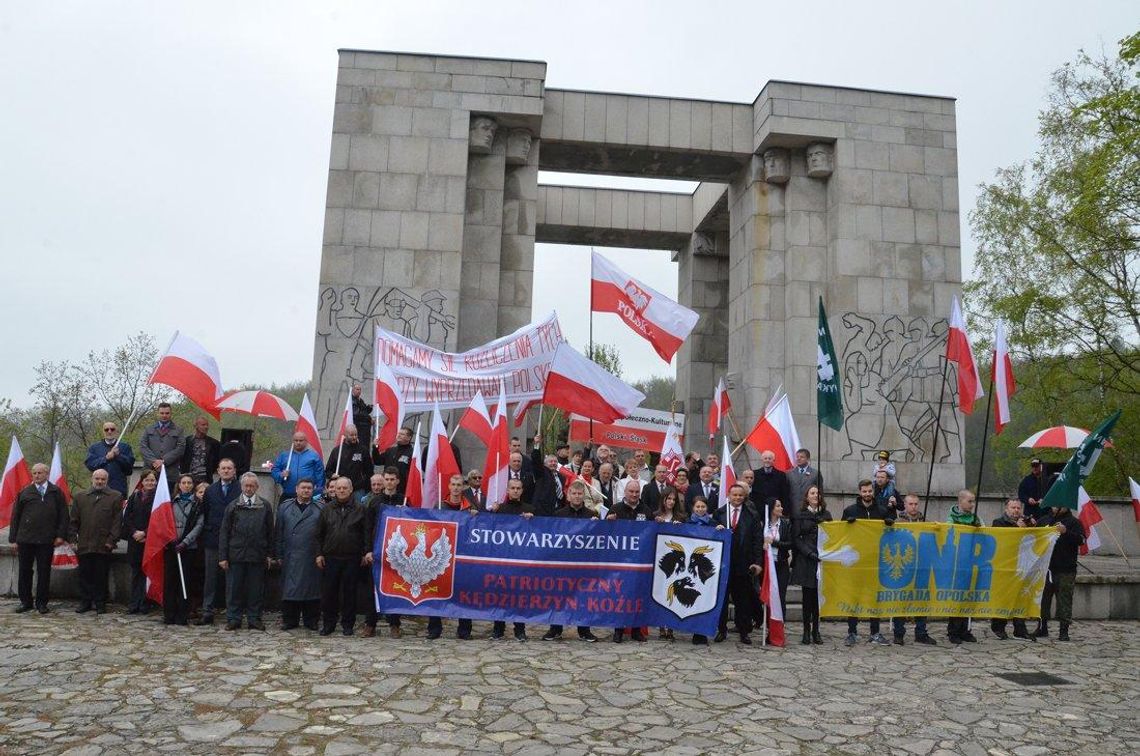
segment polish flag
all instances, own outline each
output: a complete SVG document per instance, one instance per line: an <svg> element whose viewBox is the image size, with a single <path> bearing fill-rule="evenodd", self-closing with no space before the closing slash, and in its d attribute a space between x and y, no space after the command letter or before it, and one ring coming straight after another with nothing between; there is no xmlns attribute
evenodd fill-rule
<svg viewBox="0 0 1140 756"><path fill-rule="evenodd" d="M154 496L149 522L146 533L142 563L142 571L147 579L146 596L161 605L164 599L164 551L167 545L177 537L172 505L164 467L160 468L158 481ZM172 590L181 591L181 586L173 586Z"/></svg>
<svg viewBox="0 0 1140 756"><path fill-rule="evenodd" d="M675 484L677 470L681 468L684 462L684 451L675 425L670 423L667 428L658 464L665 465L668 469L666 480L670 486Z"/></svg>
<svg viewBox="0 0 1140 756"><path fill-rule="evenodd" d="M778 582L776 576L775 548L771 546L765 546L765 565L761 584L760 599L767 607L767 644L779 647L785 647L784 619L782 606L780 600ZM765 510L765 532L770 535L769 530L767 510ZM772 529L778 528L777 522Z"/></svg>
<svg viewBox="0 0 1140 756"><path fill-rule="evenodd" d="M722 377L717 385L709 412L708 423L709 438L711 443L731 405L730 398L724 383L724 379Z"/></svg>
<svg viewBox="0 0 1140 756"><path fill-rule="evenodd" d="M20 491L32 483L31 474L15 434L13 435L2 479L0 479L0 530L10 525L14 504Z"/></svg>
<svg viewBox="0 0 1140 756"><path fill-rule="evenodd" d="M794 466L795 452L802 446L794 422L787 395L782 393L769 407L746 438L749 445L761 452L771 450L776 456L774 467L786 472Z"/></svg>
<svg viewBox="0 0 1140 756"><path fill-rule="evenodd" d="M412 457L409 464L409 468L405 488L405 505L413 507L422 507L424 499L423 482L423 476L420 464L421 455L420 428L417 424Z"/></svg>
<svg viewBox="0 0 1140 756"><path fill-rule="evenodd" d="M696 325L699 318L697 313L683 306L638 280L631 277L604 257L593 251L591 285L591 310L597 312L609 312L617 314L633 330L648 341L661 358L669 362Z"/></svg>
<svg viewBox="0 0 1140 756"><path fill-rule="evenodd" d="M1000 319L995 324L995 346L993 358L992 379L995 392L994 396L996 407L994 419L995 425L995 435L1000 434L1010 418L1010 411L1009 400L1016 390L1012 364L1007 342L1006 323Z"/></svg>
<svg viewBox="0 0 1140 756"><path fill-rule="evenodd" d="M382 452L396 443L397 434L404 421L404 403L399 384L389 365L380 360L381 350L374 349L376 356L374 364L374 401L377 409L385 418L383 428L378 430L377 448Z"/></svg>
<svg viewBox="0 0 1140 756"><path fill-rule="evenodd" d="M67 481L62 469L62 460L60 446L56 441L53 451L53 457L51 462L48 480L61 489L65 497L65 501L70 504L72 497Z"/></svg>
<svg viewBox="0 0 1140 756"><path fill-rule="evenodd" d="M958 365L958 385L960 410L965 414L970 414L976 401L984 396L984 392L973 353L968 337L964 320L957 297L953 297L952 310L949 322L946 359Z"/></svg>
<svg viewBox="0 0 1140 756"><path fill-rule="evenodd" d="M432 422L425 469L423 476L423 502L434 508L439 506L447 490L452 475L461 473L453 453L437 404L433 408Z"/></svg>
<svg viewBox="0 0 1140 756"><path fill-rule="evenodd" d="M1129 476L1129 482L1131 501L1134 512L1134 516L1135 522L1140 523L1140 485Z"/></svg>
<svg viewBox="0 0 1140 756"><path fill-rule="evenodd" d="M487 450L482 489L488 503L496 505L504 500L508 476L510 452L510 436L506 411L505 382L501 381L499 401L493 425L487 443Z"/></svg>
<svg viewBox="0 0 1140 756"><path fill-rule="evenodd" d="M166 385L179 391L200 408L220 420L220 409L215 405L224 395L217 362L200 344L176 331L166 352L159 360L148 382Z"/></svg>
<svg viewBox="0 0 1140 756"><path fill-rule="evenodd" d="M563 341L556 350L547 375L542 404L561 409L568 413L575 413L599 422L610 423L628 416L645 398L644 394L623 382L592 361L583 356L567 343Z"/></svg>
<svg viewBox="0 0 1140 756"><path fill-rule="evenodd" d="M526 413L533 407L541 403L541 399L530 399L532 400L520 401L516 405L514 416L513 425L517 428L522 426L526 417Z"/></svg>
<svg viewBox="0 0 1140 756"><path fill-rule="evenodd" d="M324 458L318 429L308 395L305 392L295 427L294 433L300 432L304 434L310 447L314 449L320 458Z"/></svg>
<svg viewBox="0 0 1140 756"><path fill-rule="evenodd" d="M728 492L732 485L736 483L737 479L731 459L731 453L727 435L723 440L723 451L721 456L720 483L721 500L727 502L727 498Z"/></svg>
<svg viewBox="0 0 1140 756"><path fill-rule="evenodd" d="M473 397L470 404L459 421L459 427L463 428L473 434L486 446L491 447L491 437L494 426L488 407L481 391L477 391Z"/></svg>
<svg viewBox="0 0 1140 756"><path fill-rule="evenodd" d="M344 440L347 428L353 424L351 388L346 396L346 404L341 418L334 445L339 447Z"/></svg>
<svg viewBox="0 0 1140 756"><path fill-rule="evenodd" d="M1085 555L1101 546L1100 538L1095 526L1103 521L1103 517L1099 509L1082 486L1078 493L1078 507L1077 518L1084 528L1086 535L1085 541L1079 548L1079 555Z"/></svg>

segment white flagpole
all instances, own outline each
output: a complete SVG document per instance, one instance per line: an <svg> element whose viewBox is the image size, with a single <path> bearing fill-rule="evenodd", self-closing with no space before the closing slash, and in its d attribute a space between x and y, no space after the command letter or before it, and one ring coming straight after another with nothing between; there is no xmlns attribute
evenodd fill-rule
<svg viewBox="0 0 1140 756"><path fill-rule="evenodd" d="M337 450L337 462L334 473L334 476L339 476L339 470L341 462L343 455L343 447L344 443L343 438Z"/></svg>
<svg viewBox="0 0 1140 756"><path fill-rule="evenodd" d="M184 600L188 600L183 563L181 557L181 553L176 552L176 557L179 569L179 573L181 585L182 595Z"/></svg>
<svg viewBox="0 0 1140 756"><path fill-rule="evenodd" d="M762 615L763 619L762 638L763 638L762 645L767 646L769 641L768 624L768 596L764 596L762 602ZM767 504L765 504L764 514L765 518L764 525L764 532L766 538L768 536L769 520L769 509ZM764 570L768 571L768 552L769 546L765 544L764 563ZM776 576L768 575L769 583ZM763 590L763 578L761 581L761 590Z"/></svg>

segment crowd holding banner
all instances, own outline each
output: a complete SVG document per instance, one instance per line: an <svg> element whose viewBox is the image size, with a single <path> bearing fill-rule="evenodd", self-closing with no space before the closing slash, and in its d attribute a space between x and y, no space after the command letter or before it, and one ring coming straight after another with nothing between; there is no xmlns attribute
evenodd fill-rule
<svg viewBox="0 0 1140 756"><path fill-rule="evenodd" d="M554 315L466 353L451 354L376 328L373 405L353 386L326 461L307 395L298 414L280 402L247 402L276 418L297 417L292 443L272 465L282 495L274 502L259 496L256 474L240 472L199 420L192 435L176 427L165 404L140 438L143 473L135 490L125 491L134 456L113 422L87 453L92 485L69 502L60 464L27 466L14 438L0 487L0 522L19 551L19 611L48 611L50 564L57 549L74 548L80 575L81 611L105 612L109 554L125 539L133 575L129 613L146 612L148 600L162 605L167 624L210 624L225 602L226 630L263 629L266 571L282 570L282 628L355 633L358 589L367 592L363 633L371 637L382 614L398 638L404 616L427 616L427 638L440 638L443 617L458 619L457 637L471 638L473 620L490 620L494 639L512 622L517 640L526 640L526 623L550 625L543 640L560 639L563 625L576 625L581 640L596 640L591 627L613 627L613 640L646 640L646 627L657 627L662 639L687 631L695 644L726 640L729 603L741 643L759 626L768 642L783 646L788 584L802 586L804 644L820 644L820 617L847 618L849 647L857 642L859 620L870 622L869 642L887 645L879 622L890 618L896 645L904 642L906 623L913 620L916 642L934 644L926 620L944 617L951 643L976 642L968 617L988 618L997 639L1012 619L1016 638L1047 637L1052 603L1056 600L1061 640L1068 640L1077 556L1101 518L1082 487L1120 414L1113 414L1084 441L1055 482L1008 501L1002 515L986 528L974 511L974 493L961 491L948 523L925 523L913 486L904 494L887 451L878 454L854 502L833 514L825 501L823 479L797 434L788 396L777 391L744 440L761 453L761 467L736 474L726 432L720 454L684 453L677 430L668 423L657 466L645 464L657 450L640 448L621 460L607 443L542 454L539 434L529 455L508 429L508 404L516 422L536 403L608 425L626 421L645 397L569 346ZM696 323L696 315L595 257L595 309L615 313L669 360ZM177 333L150 378L177 388L212 416L242 404L223 391L217 363L201 345ZM822 299L819 304L817 408L821 427L842 428L844 411ZM959 401L964 412L984 393L956 299L950 321L945 362L958 365ZM464 473L439 410L464 409L459 425L487 447L485 467ZM1000 328L993 380L999 383L995 434L1007 423L1015 384ZM723 379L711 399L710 440L733 418ZM404 418L430 409L426 449ZM1032 636L1024 625L1027 618L1039 619Z"/></svg>

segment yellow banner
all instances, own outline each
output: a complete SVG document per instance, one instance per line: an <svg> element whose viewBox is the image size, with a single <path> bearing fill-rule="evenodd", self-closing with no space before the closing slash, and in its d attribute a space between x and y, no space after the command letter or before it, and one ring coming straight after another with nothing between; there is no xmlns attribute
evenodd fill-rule
<svg viewBox="0 0 1140 756"><path fill-rule="evenodd" d="M962 526L945 523L900 523L890 526L870 519L849 523L842 521L823 523L819 529L820 579L819 596L821 617L887 618L920 616L935 617L1025 618L1039 616L1041 594L1057 532L1051 528L1002 528Z"/></svg>

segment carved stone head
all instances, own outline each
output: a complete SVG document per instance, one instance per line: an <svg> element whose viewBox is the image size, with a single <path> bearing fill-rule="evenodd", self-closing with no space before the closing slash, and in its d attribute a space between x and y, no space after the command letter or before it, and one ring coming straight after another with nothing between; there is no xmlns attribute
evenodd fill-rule
<svg viewBox="0 0 1140 756"><path fill-rule="evenodd" d="M807 175L814 178L827 178L833 173L833 149L831 145L822 143L815 143L807 146L806 151Z"/></svg>
<svg viewBox="0 0 1140 756"><path fill-rule="evenodd" d="M764 162L765 179L768 183L777 184L783 184L788 182L790 177L790 165L787 150L780 148L770 148L764 152L763 158Z"/></svg>
<svg viewBox="0 0 1140 756"><path fill-rule="evenodd" d="M516 128L509 132L507 142L506 163L512 165L526 165L533 140L532 134L528 129Z"/></svg>
<svg viewBox="0 0 1140 756"><path fill-rule="evenodd" d="M472 119L469 134L469 152L477 154L490 154L498 124L494 119L486 116L476 116Z"/></svg>

